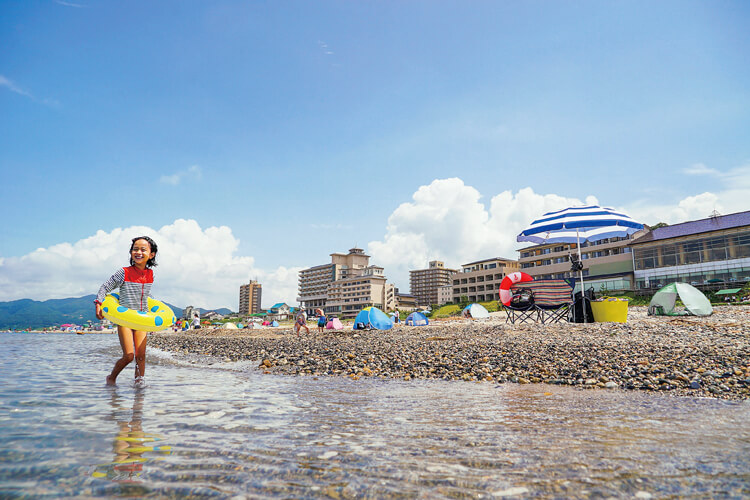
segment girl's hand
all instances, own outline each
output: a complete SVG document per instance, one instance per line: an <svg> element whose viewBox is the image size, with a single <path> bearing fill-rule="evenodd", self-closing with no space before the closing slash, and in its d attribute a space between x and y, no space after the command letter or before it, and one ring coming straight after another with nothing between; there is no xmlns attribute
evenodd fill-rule
<svg viewBox="0 0 750 500"><path fill-rule="evenodd" d="M101 306L101 304L97 303L95 305L95 312L96 316L99 320L103 320L104 318Z"/></svg>

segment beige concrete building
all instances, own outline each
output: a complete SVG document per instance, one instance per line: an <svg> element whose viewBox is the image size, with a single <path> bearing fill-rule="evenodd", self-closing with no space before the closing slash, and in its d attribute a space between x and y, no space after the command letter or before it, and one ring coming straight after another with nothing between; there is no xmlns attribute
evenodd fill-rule
<svg viewBox="0 0 750 500"><path fill-rule="evenodd" d="M366 255L362 249L352 247L348 254L334 253L330 254L331 263L312 267L299 272L299 295L296 301L308 309L325 308L329 284L335 281L354 276L369 265L370 256Z"/></svg>
<svg viewBox="0 0 750 500"><path fill-rule="evenodd" d="M417 309L417 299L414 295L410 294L405 294L399 293L397 287L395 291L396 297L396 306L394 306L400 310L407 311L412 311Z"/></svg>
<svg viewBox="0 0 750 500"><path fill-rule="evenodd" d="M396 305L395 286L387 283L383 268L369 264L370 257L361 248L351 248L348 254L331 253L331 263L312 267L299 272L299 294L297 301L309 311L320 307L326 314L335 315L342 319L352 318L364 307L375 306L385 311L394 309Z"/></svg>
<svg viewBox="0 0 750 500"><path fill-rule="evenodd" d="M586 288L593 287L596 292L607 290L612 291L631 290L633 286L633 261L629 245L633 238L644 234L645 230L628 237L603 239L595 242L584 242L581 246L581 254ZM568 254L579 255L576 243L557 243L538 245L521 249L519 259L521 270L538 279L552 279L579 278L579 273L570 271L571 265ZM577 290L580 290L580 281L576 281Z"/></svg>
<svg viewBox="0 0 750 500"><path fill-rule="evenodd" d="M435 260L437 261L430 261L427 269L414 270L410 271L410 293L416 297L418 306L427 306L439 303L438 292L439 287L452 284L453 277L458 271L454 269L445 268L444 262Z"/></svg>
<svg viewBox="0 0 750 500"><path fill-rule="evenodd" d="M498 257L474 262L462 265L462 271L453 276L453 286L452 301L456 303L461 302L463 296L470 302L477 302L497 300L500 282L508 274L519 270L519 261Z"/></svg>
<svg viewBox="0 0 750 500"><path fill-rule="evenodd" d="M437 305L441 306L445 304L453 302L453 286L451 282L451 284L439 287L438 288L438 300Z"/></svg>
<svg viewBox="0 0 750 500"><path fill-rule="evenodd" d="M242 315L256 314L261 312L262 285L254 280L252 280L247 284L240 286L239 301L239 314Z"/></svg>
<svg viewBox="0 0 750 500"><path fill-rule="evenodd" d="M394 310L396 303L395 288L393 284L387 283L383 268L378 266L369 266L362 270L360 275L348 277L329 283L327 291L327 300L323 309L326 315L334 315L342 319L353 319L359 311L368 306L374 306L384 311Z"/></svg>

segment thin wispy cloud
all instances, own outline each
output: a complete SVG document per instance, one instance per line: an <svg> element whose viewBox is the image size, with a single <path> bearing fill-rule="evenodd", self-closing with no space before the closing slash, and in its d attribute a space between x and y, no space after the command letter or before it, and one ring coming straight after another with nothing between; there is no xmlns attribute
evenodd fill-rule
<svg viewBox="0 0 750 500"><path fill-rule="evenodd" d="M20 87L11 80L0 74L0 87L4 87L12 92L30 99L34 102L39 103L56 108L61 106L57 100L47 98L43 99L38 99L30 92Z"/></svg>
<svg viewBox="0 0 750 500"><path fill-rule="evenodd" d="M83 6L85 5L68 2L66 2L62 0L55 0L55 3L68 7L78 8L82 8L86 6Z"/></svg>
<svg viewBox="0 0 750 500"><path fill-rule="evenodd" d="M0 86L4 87L13 92L26 97L33 99L35 99L33 95L27 91L21 88L9 79L0 74Z"/></svg>
<svg viewBox="0 0 750 500"><path fill-rule="evenodd" d="M160 182L175 186L180 184L183 180L194 181L199 181L202 177L202 169L197 165L193 165L186 169L170 175L162 175L160 178Z"/></svg>
<svg viewBox="0 0 750 500"><path fill-rule="evenodd" d="M327 43L323 41L319 40L318 45L325 55L333 55L334 53L335 52L331 51Z"/></svg>
<svg viewBox="0 0 750 500"><path fill-rule="evenodd" d="M705 165L701 163L697 163L683 169L683 173L687 175L712 175L717 176L722 174L718 170L710 168Z"/></svg>

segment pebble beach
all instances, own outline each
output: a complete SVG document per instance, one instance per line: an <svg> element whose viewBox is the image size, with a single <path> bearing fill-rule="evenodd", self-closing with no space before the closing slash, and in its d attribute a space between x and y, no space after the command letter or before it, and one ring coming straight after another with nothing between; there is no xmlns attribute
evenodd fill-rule
<svg viewBox="0 0 750 500"><path fill-rule="evenodd" d="M495 313L487 320L452 319L432 322L426 327L397 326L389 331L370 330L362 331L345 330L320 333L311 325L310 334L295 335L290 328L232 330L224 329L161 332L150 335L148 345L180 355L199 355L223 361L252 361L263 373L301 376L371 377L403 379L440 379L460 382L516 384L542 383L573 386L583 389L656 391L682 396L744 400L750 398L750 306L717 306L710 317L650 317L645 307L630 307L627 323L604 323L510 324L505 322L505 312Z"/></svg>

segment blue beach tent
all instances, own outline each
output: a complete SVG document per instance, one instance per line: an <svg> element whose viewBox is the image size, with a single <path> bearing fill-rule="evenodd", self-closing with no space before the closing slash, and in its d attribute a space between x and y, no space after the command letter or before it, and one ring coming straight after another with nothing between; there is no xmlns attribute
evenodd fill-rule
<svg viewBox="0 0 750 500"><path fill-rule="evenodd" d="M366 307L358 313L354 321L354 325L353 329L362 329L371 328L381 330L387 330L393 328L393 321L382 311L375 307Z"/></svg>
<svg viewBox="0 0 750 500"><path fill-rule="evenodd" d="M485 307L477 303L473 303L464 308L463 313L464 317L467 317L475 319L489 318L489 313Z"/></svg>
<svg viewBox="0 0 750 500"><path fill-rule="evenodd" d="M429 325L429 321L427 317L423 314L419 312L413 312L406 318L405 323L408 326L425 326Z"/></svg>

